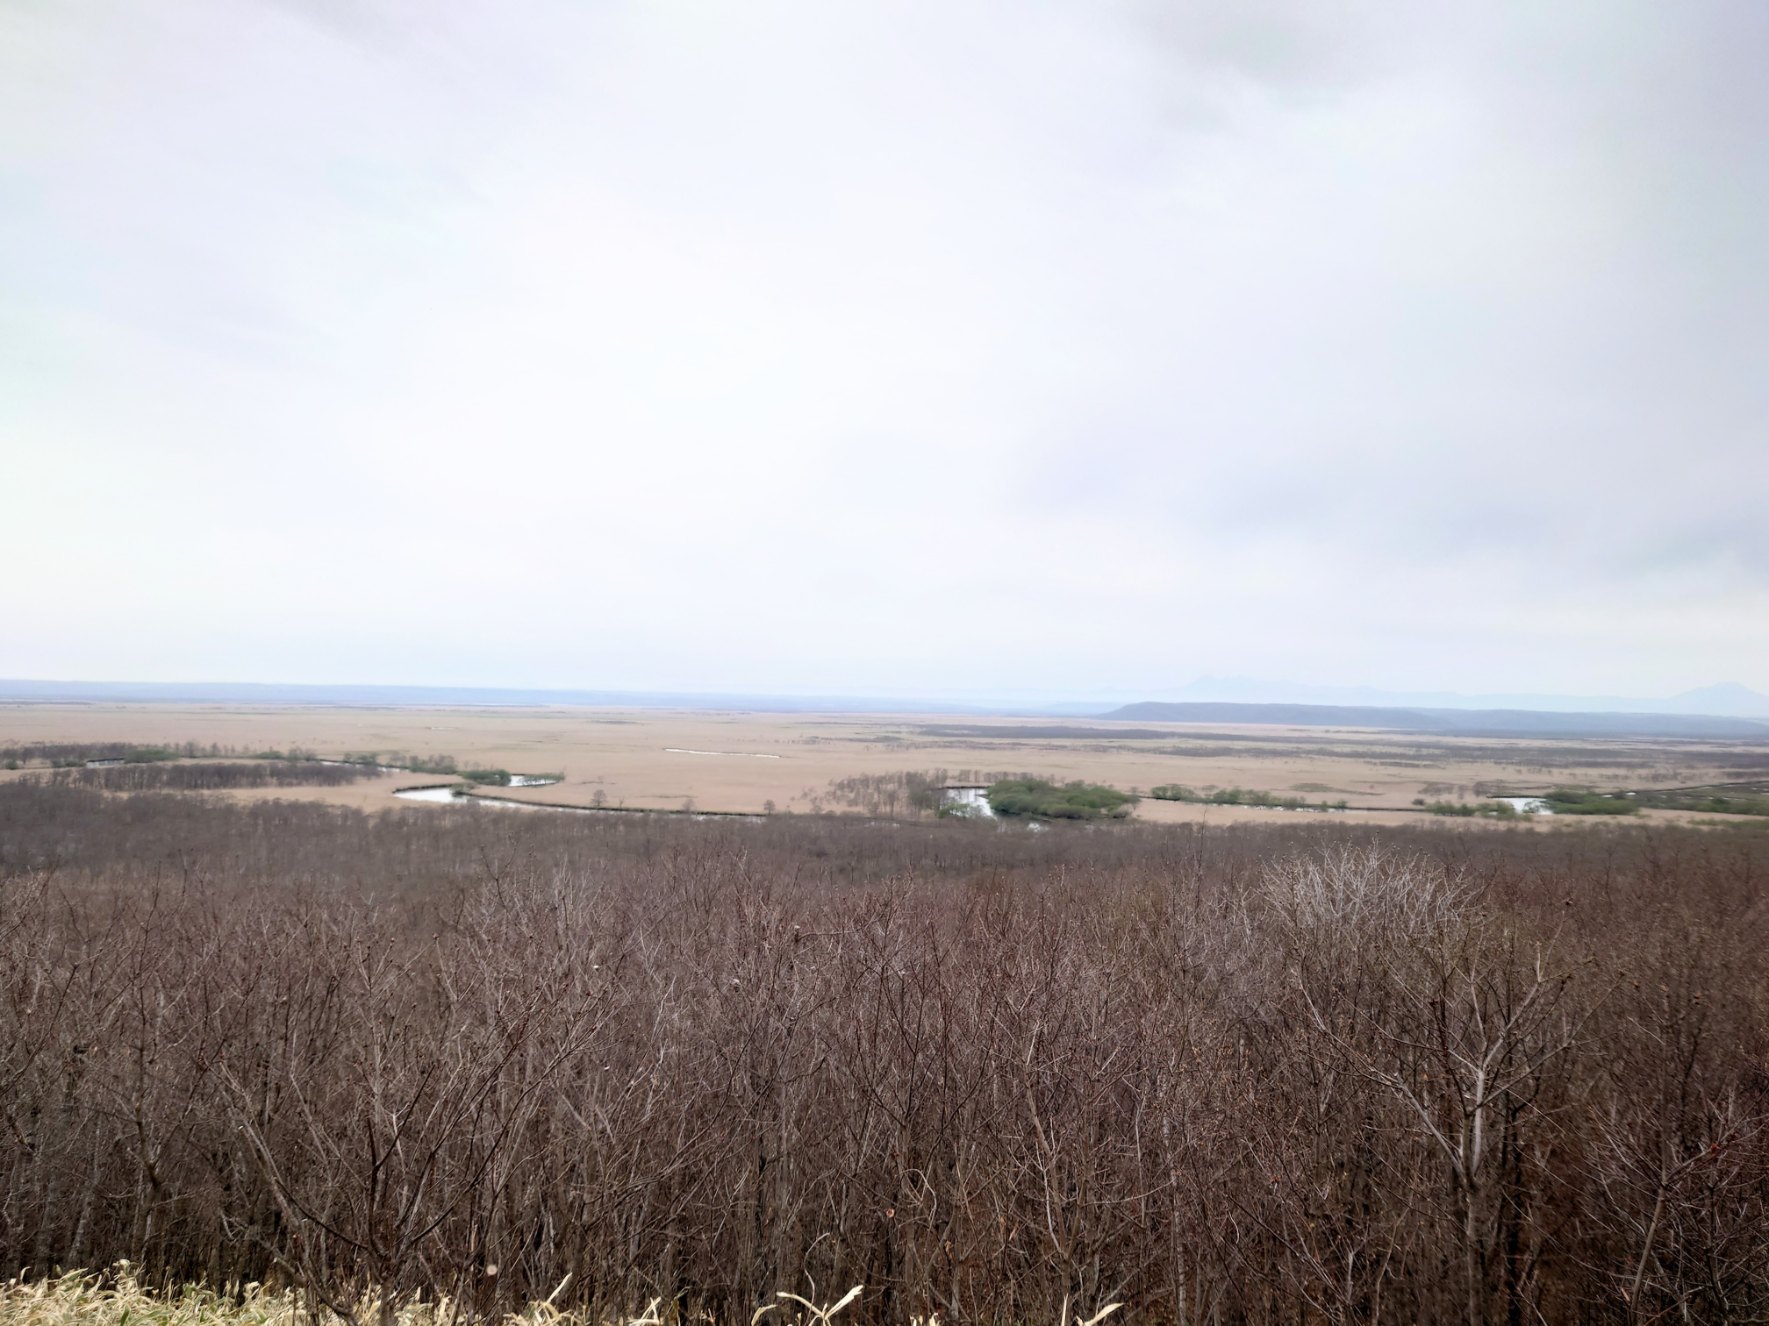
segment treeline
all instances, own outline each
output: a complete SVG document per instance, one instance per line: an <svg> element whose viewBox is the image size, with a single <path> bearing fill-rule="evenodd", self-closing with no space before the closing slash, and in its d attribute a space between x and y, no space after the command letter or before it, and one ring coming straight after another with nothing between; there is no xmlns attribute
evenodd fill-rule
<svg viewBox="0 0 1769 1326"><path fill-rule="evenodd" d="M983 785L1000 776L972 770L952 771L940 769L851 776L831 781L822 797L807 793L807 802L815 812L830 806L857 811L869 816L889 818L927 818L937 816L942 810L944 788L955 785Z"/></svg>
<svg viewBox="0 0 1769 1326"><path fill-rule="evenodd" d="M1524 814L1517 807L1506 801L1490 800L1477 803L1441 801L1427 802L1422 799L1415 799L1413 805L1433 815L1465 818L1482 817L1502 819L1519 819Z"/></svg>
<svg viewBox="0 0 1769 1326"><path fill-rule="evenodd" d="M1641 806L1657 804L1645 794L1623 793L1606 793L1588 788L1556 787L1543 792L1516 794L1516 799L1539 802L1539 806L1520 808L1507 799L1490 799L1475 803L1414 799L1413 806L1434 815L1462 817L1485 817L1512 819L1540 812L1555 815L1588 816L1625 816L1637 814ZM1505 789L1497 785L1475 783L1475 791L1490 797Z"/></svg>
<svg viewBox="0 0 1769 1326"><path fill-rule="evenodd" d="M38 776L60 786L75 786L113 792L234 790L272 787L341 786L376 776L376 769L354 765L285 759L248 761L129 764L60 769Z"/></svg>
<svg viewBox="0 0 1769 1326"><path fill-rule="evenodd" d="M344 783L389 768L456 778L486 786L522 786L562 780L560 773L518 774L504 769L461 765L455 756L444 754L421 755L356 751L324 764L357 766L356 774L327 777L268 775L263 779L227 782L229 776L210 769L184 780L178 778L156 781L152 779L87 784L121 790L176 788L250 787L279 785ZM19 769L47 766L56 769L79 768L95 762L143 765L202 759L243 759L305 765L317 762L316 753L306 748L256 749L191 742L155 745L114 742L38 743L0 747L0 768Z"/></svg>
<svg viewBox="0 0 1769 1326"><path fill-rule="evenodd" d="M45 764L54 767L73 767L94 760L118 760L131 763L153 763L184 758L219 757L235 754L235 750L210 743L187 742L159 745L113 742L67 743L38 742L0 746L0 767L19 768Z"/></svg>
<svg viewBox="0 0 1769 1326"><path fill-rule="evenodd" d="M1149 796L1156 799L1192 803L1264 807L1291 810L1344 810L1349 806L1346 800L1312 803L1301 797L1280 795L1268 791L1235 787L1196 789L1187 785L1169 784L1150 788Z"/></svg>
<svg viewBox="0 0 1769 1326"><path fill-rule="evenodd" d="M1636 793L1634 799L1642 807L1689 810L1704 813L1769 816L1769 782L1755 781L1743 783L1647 790Z"/></svg>
<svg viewBox="0 0 1769 1326"><path fill-rule="evenodd" d="M444 754L418 755L404 752L350 751L341 757L344 762L366 766L392 768L407 771L452 776L463 776L461 767L455 756Z"/></svg>
<svg viewBox="0 0 1769 1326"><path fill-rule="evenodd" d="M961 822L874 824L788 816L740 826L642 817L379 815L287 802L245 805L14 782L0 786L0 1272L129 1261L149 1280L295 1283L318 1302L445 1291L478 1314L546 1298L600 1312L746 1319L780 1290L867 1288L843 1321L1058 1322L1122 1300L1124 1319L1231 1323L1752 1321L1769 1308L1769 835L1623 827L1601 835L1382 830L1325 821L1225 828L1062 825L1045 834L1002 834Z"/></svg>
<svg viewBox="0 0 1769 1326"><path fill-rule="evenodd" d="M560 781L561 774L520 775L504 769L478 766L462 766L455 756L444 754L418 755L400 752L348 752L343 757L344 762L378 769L382 768L458 778L485 786L511 786L524 777L537 778L549 781Z"/></svg>

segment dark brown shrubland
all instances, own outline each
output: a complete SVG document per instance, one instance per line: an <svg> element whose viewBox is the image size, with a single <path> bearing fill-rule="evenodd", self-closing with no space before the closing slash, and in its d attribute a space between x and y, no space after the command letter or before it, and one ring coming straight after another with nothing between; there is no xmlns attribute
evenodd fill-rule
<svg viewBox="0 0 1769 1326"><path fill-rule="evenodd" d="M614 1313L651 1301L743 1319L781 1288L868 1286L843 1319L1048 1320L1122 1299L1135 1319L1237 1322L1756 1321L1769 1309L1769 911L1769 836L1624 827L1548 834L1304 827L1058 829L1034 836L971 823L856 824L788 818L750 825L423 810L372 817L294 802L235 805L17 783L0 787L0 1251L5 1272L131 1260L149 1278L285 1281L335 1305L443 1293L486 1312L548 1297Z"/></svg>

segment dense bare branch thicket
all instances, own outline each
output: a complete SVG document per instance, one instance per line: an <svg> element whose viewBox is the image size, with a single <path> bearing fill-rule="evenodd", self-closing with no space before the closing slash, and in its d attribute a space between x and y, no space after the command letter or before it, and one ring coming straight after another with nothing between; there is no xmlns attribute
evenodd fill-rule
<svg viewBox="0 0 1769 1326"><path fill-rule="evenodd" d="M1121 1299L1137 1319L1201 1322L1752 1321L1769 1312L1769 835L1619 827L1569 832L1079 826L1033 835L972 823L854 824L785 817L754 825L411 809L374 817L294 802L244 805L16 783L0 791L0 1270L131 1261L149 1277L280 1281L339 1306L443 1292L484 1312L548 1296L614 1312L655 1298L737 1321L782 1287L868 1285L851 1312L867 1320L1032 1321Z"/></svg>
<svg viewBox="0 0 1769 1326"><path fill-rule="evenodd" d="M56 784L115 792L219 790L306 786L338 786L377 776L379 771L372 767L307 760L244 760L126 764L56 770L35 776Z"/></svg>

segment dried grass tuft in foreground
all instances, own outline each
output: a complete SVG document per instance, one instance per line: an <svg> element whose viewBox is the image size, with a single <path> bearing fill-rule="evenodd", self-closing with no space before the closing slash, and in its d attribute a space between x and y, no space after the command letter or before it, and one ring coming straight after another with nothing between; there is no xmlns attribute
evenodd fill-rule
<svg viewBox="0 0 1769 1326"><path fill-rule="evenodd" d="M269 1291L254 1282L222 1295L204 1287L190 1286L164 1294L150 1293L122 1264L111 1277L88 1272L70 1272L44 1279L16 1278L0 1285L0 1320L11 1326L122 1326L126 1323L159 1326L292 1326L309 1320L297 1294ZM400 1319L416 1326L417 1317L408 1313Z"/></svg>
<svg viewBox="0 0 1769 1326"><path fill-rule="evenodd" d="M349 1326L353 1322L378 1322L383 1326L446 1326L480 1317L453 1301L412 1302L394 1311L371 1299L349 1314L324 1307L315 1308L298 1291L269 1289L255 1281L220 1292L194 1284L160 1293L143 1286L127 1261L118 1263L108 1275L78 1270L40 1279L17 1277L0 1285L0 1321L9 1326ZM582 1312L561 1311L549 1300L494 1318L510 1326L665 1326L671 1319L658 1315L662 1300L653 1300L640 1315L604 1320ZM861 1296L864 1287L856 1285L838 1300L825 1306L784 1290L752 1315L750 1326L766 1321L778 1326L831 1326L832 1319ZM1113 1304L1078 1326L1093 1326L1120 1306ZM938 1326L935 1321L912 1326Z"/></svg>

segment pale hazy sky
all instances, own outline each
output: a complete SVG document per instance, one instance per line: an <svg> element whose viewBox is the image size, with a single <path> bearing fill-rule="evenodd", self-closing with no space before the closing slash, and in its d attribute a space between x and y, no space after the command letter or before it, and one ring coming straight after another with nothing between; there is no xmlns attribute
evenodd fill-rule
<svg viewBox="0 0 1769 1326"><path fill-rule="evenodd" d="M1161 691L1208 672L1431 689L1663 693L1722 679L1769 686L1769 4L1604 0L1501 4L985 1L0 0L0 482L10 563L0 575L0 677L373 682L869 693Z"/></svg>

